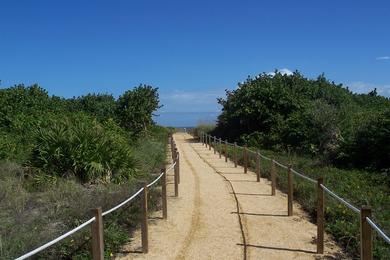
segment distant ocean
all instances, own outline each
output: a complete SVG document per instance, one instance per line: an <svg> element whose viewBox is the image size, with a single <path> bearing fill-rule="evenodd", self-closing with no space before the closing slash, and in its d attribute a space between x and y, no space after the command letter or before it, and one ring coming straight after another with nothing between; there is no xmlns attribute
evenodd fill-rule
<svg viewBox="0 0 390 260"><path fill-rule="evenodd" d="M180 128L188 127L186 128L194 127L201 123L215 123L218 116L221 112L159 112L161 113L156 113L157 115L153 117L154 121L158 124L163 126L182 127Z"/></svg>

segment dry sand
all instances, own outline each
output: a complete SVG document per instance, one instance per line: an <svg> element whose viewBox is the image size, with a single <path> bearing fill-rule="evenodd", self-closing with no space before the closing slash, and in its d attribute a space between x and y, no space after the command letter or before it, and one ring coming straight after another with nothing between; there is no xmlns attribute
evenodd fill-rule
<svg viewBox="0 0 390 260"><path fill-rule="evenodd" d="M271 196L271 189L269 181L263 178L257 183L255 173L249 171L246 175L241 166L235 167L231 161L226 162L200 143L194 142L189 134L179 133L174 135L181 157L180 165L181 175L181 182L179 188L179 197L173 197L173 180L172 171L168 176L168 220L162 220L155 216L161 216L161 212L154 212L149 221L149 254L139 254L141 244L140 231L136 231L131 242L123 248L123 252L117 255L117 259L324 259L346 259L338 246L326 235L325 250L325 255L317 255L315 242L316 234L316 226L309 222L308 218L298 204L294 203L294 216L287 217L287 196L277 190L276 196Z"/></svg>

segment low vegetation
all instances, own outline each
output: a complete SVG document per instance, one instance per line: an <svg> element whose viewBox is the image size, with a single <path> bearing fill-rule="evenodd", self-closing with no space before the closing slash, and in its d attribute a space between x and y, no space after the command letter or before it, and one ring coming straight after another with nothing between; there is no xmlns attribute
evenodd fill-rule
<svg viewBox="0 0 390 260"><path fill-rule="evenodd" d="M137 190L143 183L151 180L165 163L168 130L154 125L151 114L159 107L159 102L157 89L142 85L126 92L117 99L110 95L92 94L76 98L66 99L49 95L45 90L36 85L28 87L19 85L14 87L0 90L0 227L0 259L11 259L21 255L64 233L90 218L92 208L101 207L105 211L127 198ZM139 203L136 199L133 203L105 217L104 224L106 257L110 258L130 237L129 232L139 224ZM37 258L50 259L68 258L77 259L90 259L90 229L86 228L80 232L40 253ZM151 208L158 207L156 189L151 189Z"/></svg>

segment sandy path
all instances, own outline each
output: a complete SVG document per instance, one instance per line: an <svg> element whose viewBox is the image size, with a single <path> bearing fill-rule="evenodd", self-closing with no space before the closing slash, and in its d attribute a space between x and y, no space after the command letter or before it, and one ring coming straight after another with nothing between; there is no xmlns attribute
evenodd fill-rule
<svg viewBox="0 0 390 260"><path fill-rule="evenodd" d="M244 174L242 166L235 167L230 161L226 163L215 154L207 149L202 144L191 142L191 136L184 134L174 134L181 157L181 180L178 199L170 195L168 202L168 221L154 218L150 220L149 231L149 254L131 253L140 249L140 232L136 232L131 243L124 248L125 253L117 256L118 259L308 259L323 258L331 259L336 258L340 249L331 241L327 238L324 256L316 255L315 239L316 235L316 226L308 221L306 216L297 204L294 204L294 217L287 217L286 195L278 191L275 196L270 196L271 190L269 183L266 179L261 179L260 183L256 182L255 174L251 172ZM168 193L173 195L173 185L168 185ZM168 183L173 183L173 177L168 175ZM162 212L155 212L154 215L160 216Z"/></svg>

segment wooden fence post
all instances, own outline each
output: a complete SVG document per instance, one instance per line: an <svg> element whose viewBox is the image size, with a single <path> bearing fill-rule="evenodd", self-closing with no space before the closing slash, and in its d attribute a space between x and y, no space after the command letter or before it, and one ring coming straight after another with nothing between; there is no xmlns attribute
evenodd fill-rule
<svg viewBox="0 0 390 260"><path fill-rule="evenodd" d="M234 166L237 167L238 156L236 155L238 154L237 151L237 144L235 141L234 146Z"/></svg>
<svg viewBox="0 0 390 260"><path fill-rule="evenodd" d="M216 154L216 138L214 135L214 148L213 146L214 150L214 154Z"/></svg>
<svg viewBox="0 0 390 260"><path fill-rule="evenodd" d="M225 149L225 162L228 162L228 155L227 142L228 144L227 140L225 140L224 149L225 147L224 151Z"/></svg>
<svg viewBox="0 0 390 260"><path fill-rule="evenodd" d="M103 228L103 224L102 211L101 207L93 209L92 209L95 219L91 226L92 240L92 256L93 260L104 260L104 247Z"/></svg>
<svg viewBox="0 0 390 260"><path fill-rule="evenodd" d="M166 172L166 168L164 168L161 170L163 174L164 173L162 177L162 197L162 205L163 219L167 219L167 193Z"/></svg>
<svg viewBox="0 0 390 260"><path fill-rule="evenodd" d="M248 154L247 147L245 144L244 148L243 153L244 151L243 155L244 159L243 157L244 163L244 173L247 173L248 163Z"/></svg>
<svg viewBox="0 0 390 260"><path fill-rule="evenodd" d="M147 223L148 215L148 188L145 182L144 186L141 201L142 218L141 221L141 227L142 247L142 252L144 253L148 253L148 221Z"/></svg>
<svg viewBox="0 0 390 260"><path fill-rule="evenodd" d="M273 197L276 193L276 171L275 162L272 158L271 169L271 194Z"/></svg>
<svg viewBox="0 0 390 260"><path fill-rule="evenodd" d="M360 222L360 233L361 237L360 242L361 252L360 256L362 260L372 260L373 258L372 245L372 231L371 227L367 221L366 219L367 217L371 218L371 208L367 206L363 206L361 209L360 216L361 217Z"/></svg>
<svg viewBox="0 0 390 260"><path fill-rule="evenodd" d="M219 140L219 150L218 148L219 152L219 157L221 160L222 156L222 141L220 137Z"/></svg>
<svg viewBox="0 0 390 260"><path fill-rule="evenodd" d="M174 153L173 155L174 151L174 144L173 137L171 137L171 152L172 160L174 157Z"/></svg>
<svg viewBox="0 0 390 260"><path fill-rule="evenodd" d="M176 165L174 167L174 187L175 197L178 197L178 165L179 161L177 160L177 156L175 159Z"/></svg>
<svg viewBox="0 0 390 260"><path fill-rule="evenodd" d="M211 136L209 136L209 150L211 150Z"/></svg>
<svg viewBox="0 0 390 260"><path fill-rule="evenodd" d="M258 153L256 153L256 168L257 182L260 182L261 175L259 174L261 174L260 163L260 154Z"/></svg>
<svg viewBox="0 0 390 260"><path fill-rule="evenodd" d="M288 167L288 216L292 216L293 214L293 176L291 170L291 164L289 164Z"/></svg>
<svg viewBox="0 0 390 260"><path fill-rule="evenodd" d="M180 154L181 153L177 152L177 172L178 184L180 184Z"/></svg>
<svg viewBox="0 0 390 260"><path fill-rule="evenodd" d="M324 191L322 187L321 186L323 183L323 179L324 178L320 177L317 180L317 253L319 254L323 254L324 252Z"/></svg>

